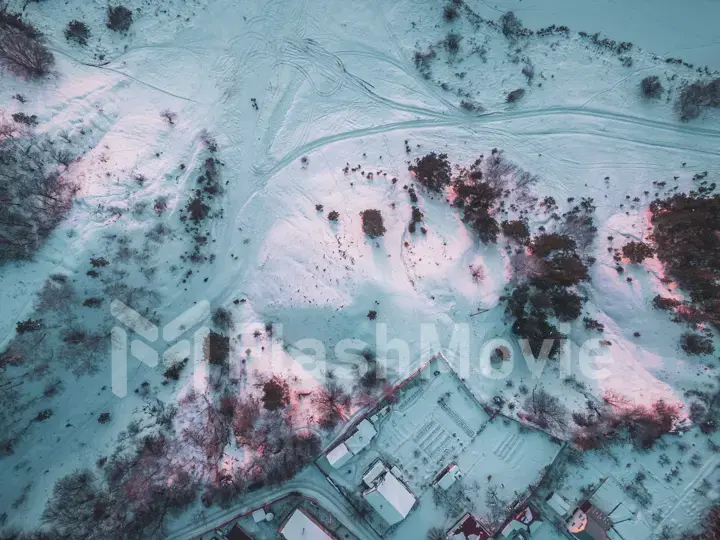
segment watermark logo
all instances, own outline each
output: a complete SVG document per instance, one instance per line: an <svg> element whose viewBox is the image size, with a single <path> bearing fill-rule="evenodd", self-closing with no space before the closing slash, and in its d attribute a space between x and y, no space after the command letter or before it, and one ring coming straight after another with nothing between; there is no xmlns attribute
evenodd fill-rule
<svg viewBox="0 0 720 540"><path fill-rule="evenodd" d="M184 334L206 319L210 312L210 303L206 300L201 301L162 327L162 342L160 338L160 329L152 322L119 300L114 300L111 304L111 315L124 326L115 326L111 332L111 358L112 362L111 377L111 387L113 394L121 398L127 395L128 369L128 353L150 368L155 368L159 363L161 350L163 364L167 367L187 357L194 363L202 358L204 341L209 332L209 327L202 326L194 331L192 342L188 339L177 340ZM128 343L128 333L125 327L133 331L144 339L134 339Z"/></svg>

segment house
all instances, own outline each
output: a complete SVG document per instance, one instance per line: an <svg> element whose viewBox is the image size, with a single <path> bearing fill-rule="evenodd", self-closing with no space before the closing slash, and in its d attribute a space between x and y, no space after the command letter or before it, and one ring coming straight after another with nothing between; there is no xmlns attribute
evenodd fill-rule
<svg viewBox="0 0 720 540"><path fill-rule="evenodd" d="M363 493L363 497L374 510L391 526L403 520L408 514L415 504L416 500L414 496L405 486L379 459L363 477L363 482L370 487Z"/></svg>
<svg viewBox="0 0 720 540"><path fill-rule="evenodd" d="M376 435L377 431L371 422L364 418L358 425L355 431L345 442L346 446L352 454L356 454L365 448Z"/></svg>
<svg viewBox="0 0 720 540"><path fill-rule="evenodd" d="M489 540L491 536L482 526L476 518L468 512L447 532L447 538L450 540Z"/></svg>
<svg viewBox="0 0 720 540"><path fill-rule="evenodd" d="M527 506L515 515L502 530L500 537L504 539L529 538L541 528L544 523L537 509L531 506Z"/></svg>
<svg viewBox="0 0 720 540"><path fill-rule="evenodd" d="M349 450L344 442L338 445L331 450L326 456L328 461L330 465L337 469L343 465L347 462L353 457L353 453Z"/></svg>
<svg viewBox="0 0 720 540"><path fill-rule="evenodd" d="M377 432L372 423L368 419L363 419L358 425L350 437L336 446L326 454L327 461L332 467L338 469L350 460L356 454L363 450L371 441L376 436Z"/></svg>
<svg viewBox="0 0 720 540"><path fill-rule="evenodd" d="M439 487L444 490L448 489L453 485L460 474L459 469L455 463L451 463L451 464L441 471L435 479L432 485Z"/></svg>
<svg viewBox="0 0 720 540"><path fill-rule="evenodd" d="M287 540L336 540L336 538L327 531L324 527L305 511L302 507L297 506L292 513L281 525L278 532Z"/></svg>
<svg viewBox="0 0 720 540"><path fill-rule="evenodd" d="M600 510L587 500L581 503L568 521L568 531L576 538L580 540L608 540L607 531L611 528L612 524L611 520Z"/></svg>

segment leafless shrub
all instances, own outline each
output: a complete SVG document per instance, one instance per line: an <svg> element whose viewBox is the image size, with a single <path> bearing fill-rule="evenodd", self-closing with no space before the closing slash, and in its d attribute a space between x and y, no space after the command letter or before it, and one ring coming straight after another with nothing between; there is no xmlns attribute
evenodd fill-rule
<svg viewBox="0 0 720 540"><path fill-rule="evenodd" d="M502 498L498 493L497 487L493 485L489 485L486 489L485 497L486 505L490 512L490 519L495 525L505 519L511 508L509 502Z"/></svg>
<svg viewBox="0 0 720 540"><path fill-rule="evenodd" d="M161 111L160 116L163 118L171 125L174 125L177 117L177 114L173 112L168 109Z"/></svg>
<svg viewBox="0 0 720 540"><path fill-rule="evenodd" d="M72 301L75 292L73 286L69 283L65 281L59 281L48 279L44 284L38 295L35 304L36 310L40 312L62 310L67 309Z"/></svg>
<svg viewBox="0 0 720 540"><path fill-rule="evenodd" d="M247 441L261 415L260 404L259 400L251 396L245 398L236 400L235 407L233 413L233 431L237 439L242 442Z"/></svg>
<svg viewBox="0 0 720 540"><path fill-rule="evenodd" d="M483 282L485 278L485 267L481 264L474 265L470 265L470 270L472 278L474 282L479 284Z"/></svg>
<svg viewBox="0 0 720 540"><path fill-rule="evenodd" d="M61 357L74 374L79 375L83 375L97 373L100 368L102 360L105 360L110 340L109 334L98 332L91 332L76 328L65 331L62 336L63 346L61 349Z"/></svg>

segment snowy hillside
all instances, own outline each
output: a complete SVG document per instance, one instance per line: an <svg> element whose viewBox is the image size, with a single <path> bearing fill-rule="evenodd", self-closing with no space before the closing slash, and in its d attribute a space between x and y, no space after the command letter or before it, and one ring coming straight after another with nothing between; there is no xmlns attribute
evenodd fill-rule
<svg viewBox="0 0 720 540"><path fill-rule="evenodd" d="M420 468L404 480L417 492L418 506L399 527L381 527L384 538L425 538L432 527L446 532L468 511L496 533L524 503L555 493L574 503L597 494L630 510L613 531L618 538L703 538L707 512L720 504L717 421L720 416L717 358L720 198L713 192L720 173L720 64L716 29L720 4L699 0L692 7L669 2L380 1L278 0L262 3L215 0L126 0L124 12L102 2L10 0L0 17L0 251L0 539L43 530L53 538L190 538L294 491L319 501L350 536L374 539L378 529L353 502L365 468L396 445L398 466ZM314 468L360 418L388 404L397 415L409 394L402 381L440 352L458 377L444 386L478 408L482 421L463 437L438 420L452 450L411 454L413 429L431 429L422 420L443 398L434 395L407 424L378 434L377 446L337 482L349 498L342 499ZM438 504L431 479L449 463L457 463L473 496ZM549 519L541 538L569 538L561 518L557 530ZM257 526L257 538L274 537L278 523ZM463 404L459 426L474 413Z"/></svg>

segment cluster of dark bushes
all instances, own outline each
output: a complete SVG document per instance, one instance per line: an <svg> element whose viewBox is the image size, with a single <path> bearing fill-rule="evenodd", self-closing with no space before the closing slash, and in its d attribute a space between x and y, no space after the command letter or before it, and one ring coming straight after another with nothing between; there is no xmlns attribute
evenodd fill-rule
<svg viewBox="0 0 720 540"><path fill-rule="evenodd" d="M650 406L630 405L625 399L620 403L613 402L615 398L611 396L605 400L610 402L604 407L593 407L586 413L573 413L573 420L578 427L573 436L573 441L575 445L584 450L599 449L618 442L630 442L638 449L647 450L653 447L662 436L676 431L680 418L680 406L669 404L663 400L659 400Z"/></svg>
<svg viewBox="0 0 720 540"><path fill-rule="evenodd" d="M362 225L363 231L367 236L373 239L383 236L385 234L386 230L384 226L382 215L380 211L376 209L368 209L361 212Z"/></svg>
<svg viewBox="0 0 720 540"><path fill-rule="evenodd" d="M414 233L416 230L417 223L421 223L424 218L424 213L416 206L412 206L411 220L408 229L410 233Z"/></svg>
<svg viewBox="0 0 720 540"><path fill-rule="evenodd" d="M509 92L506 98L506 103L515 103L524 97L526 92L524 88L519 88L510 92Z"/></svg>
<svg viewBox="0 0 720 540"><path fill-rule="evenodd" d="M452 183L455 198L452 204L462 212L462 219L473 231L483 243L496 243L500 227L492 213L497 201L503 192L502 179L488 174L484 175L480 168L480 159L471 166L470 170L458 176ZM494 155L491 159L495 159Z"/></svg>
<svg viewBox="0 0 720 540"><path fill-rule="evenodd" d="M440 193L451 183L451 166L447 154L438 154L432 152L420 158L416 158L415 164L410 165L408 168L415 178L416 181L427 190L433 193Z"/></svg>
<svg viewBox="0 0 720 540"><path fill-rule="evenodd" d="M19 15L8 12L5 6L0 11L0 61L8 70L16 75L27 78L39 78L49 74L54 64L54 57L47 47L43 35L32 25L23 21Z"/></svg>
<svg viewBox="0 0 720 540"><path fill-rule="evenodd" d="M197 187L181 212L180 220L185 223L185 231L193 240L193 251L182 256L183 260L188 259L192 262L197 263L208 260L208 257L203 254L203 248L211 238L210 231L204 228L208 219L222 217L222 209L213 211L214 202L224 191L220 182L220 167L222 163L213 155L204 160L201 173L197 180ZM200 136L208 150L212 153L217 150L217 144L210 136L205 133ZM154 210L158 211L157 202Z"/></svg>
<svg viewBox="0 0 720 540"><path fill-rule="evenodd" d="M539 29L535 33L536 35L541 37L545 36L562 35L568 38L570 30L568 27L563 25L559 26L554 24L547 27Z"/></svg>
<svg viewBox="0 0 720 540"><path fill-rule="evenodd" d="M708 355L713 354L715 350L711 336L706 335L693 332L686 332L681 335L680 341L680 345L684 352L690 355Z"/></svg>
<svg viewBox="0 0 720 540"><path fill-rule="evenodd" d="M530 232L526 221L520 220L506 220L501 223L501 229L504 236L512 241L522 245L527 243L530 237Z"/></svg>
<svg viewBox="0 0 720 540"><path fill-rule="evenodd" d="M416 67L421 74L425 79L430 79L431 75L431 64L437 54L432 46L426 51L416 51L414 55L414 62Z"/></svg>
<svg viewBox="0 0 720 540"><path fill-rule="evenodd" d="M653 236L657 258L662 262L669 277L676 281L681 289L689 295L689 300L681 303L671 299L656 298L654 302L656 307L674 311L677 318L693 324L707 323L720 330L720 286L716 277L720 272L720 239L716 233L720 228L720 195L706 197L682 193L664 200L655 200L650 204L651 220L654 229Z"/></svg>
<svg viewBox="0 0 720 540"><path fill-rule="evenodd" d="M86 45L91 34L89 27L83 21L74 20L69 22L65 30L65 37L67 41L73 41L80 45L84 46Z"/></svg>
<svg viewBox="0 0 720 540"><path fill-rule="evenodd" d="M58 143L37 136L32 133L19 133L11 125L0 125L0 263L28 258L32 256L66 215L69 210L77 188L64 174L66 165L60 162L70 163L69 153Z"/></svg>
<svg viewBox="0 0 720 540"><path fill-rule="evenodd" d="M644 78L643 78L640 84L641 94L646 98L652 99L656 99L661 96L663 91L663 87L658 76L649 76Z"/></svg>
<svg viewBox="0 0 720 540"><path fill-rule="evenodd" d="M708 81L697 81L693 83L685 85L682 89L676 104L681 120L686 121L696 118L701 114L703 108L709 107L714 108L720 107L720 78Z"/></svg>
<svg viewBox="0 0 720 540"><path fill-rule="evenodd" d="M628 259L634 264L639 264L647 258L650 258L654 256L654 251L651 246L643 242L632 241L625 244L622 248L622 256Z"/></svg>
<svg viewBox="0 0 720 540"><path fill-rule="evenodd" d="M535 237L529 245L530 256L523 252L517 255L523 259L516 269L517 278L525 281L515 288L507 301L505 313L514 319L512 330L514 334L526 340L533 355L554 358L560 352L564 335L548 319L551 315L563 322L568 322L576 319L580 316L585 299L573 289L576 285L589 279L588 268L576 250L576 243L570 236L553 233L546 233Z"/></svg>
<svg viewBox="0 0 720 540"><path fill-rule="evenodd" d="M619 42L606 38L601 38L599 33L590 34L582 31L578 33L580 37L589 41L600 48L608 50L618 55L624 54L628 52L632 49L633 45L631 42Z"/></svg>
<svg viewBox="0 0 720 540"><path fill-rule="evenodd" d="M525 37L533 35L532 31L523 27L522 23L513 12L505 12L500 18L500 27L502 32L505 37L513 41L521 37Z"/></svg>
<svg viewBox="0 0 720 540"><path fill-rule="evenodd" d="M107 15L106 26L113 31L126 32L132 24L133 20L133 14L131 10L124 6L120 5L118 6L108 6L107 11Z"/></svg>

